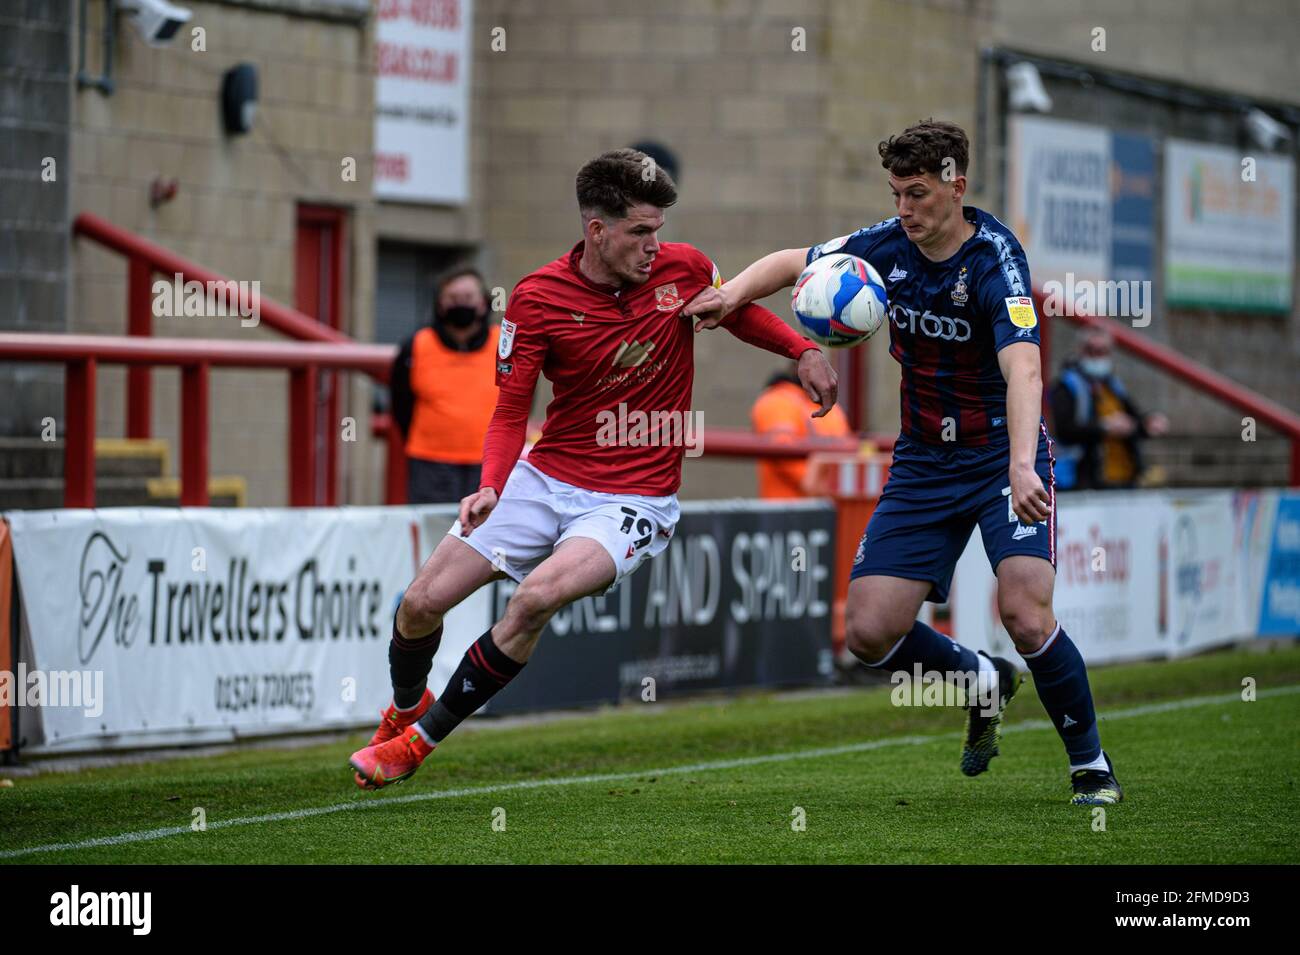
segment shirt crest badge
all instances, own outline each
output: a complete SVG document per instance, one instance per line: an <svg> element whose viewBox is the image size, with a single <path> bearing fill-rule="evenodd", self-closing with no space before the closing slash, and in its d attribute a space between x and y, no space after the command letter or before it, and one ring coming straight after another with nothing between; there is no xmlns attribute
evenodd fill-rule
<svg viewBox="0 0 1300 955"><path fill-rule="evenodd" d="M964 305L969 298L968 289L965 279L967 271L967 268L963 266L960 271L958 278L951 291L951 298L954 303L960 305Z"/></svg>
<svg viewBox="0 0 1300 955"><path fill-rule="evenodd" d="M670 283L655 288L656 308L662 311L672 311L684 304L678 294L675 283Z"/></svg>

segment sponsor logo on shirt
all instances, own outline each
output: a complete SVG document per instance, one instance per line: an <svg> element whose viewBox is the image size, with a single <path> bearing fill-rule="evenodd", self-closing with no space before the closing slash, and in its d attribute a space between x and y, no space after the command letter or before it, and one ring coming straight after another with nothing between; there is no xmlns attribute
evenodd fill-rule
<svg viewBox="0 0 1300 955"><path fill-rule="evenodd" d="M667 363L667 358L661 360L643 363L636 367L623 370L617 370L604 376L596 383L595 392L600 393L618 385L629 383L638 386L654 380Z"/></svg>
<svg viewBox="0 0 1300 955"><path fill-rule="evenodd" d="M514 363L505 361L499 361L497 364L497 372L503 375L508 375L512 373Z"/></svg>
<svg viewBox="0 0 1300 955"><path fill-rule="evenodd" d="M574 321L580 324L584 322L585 317L585 313L576 313L570 312L569 314Z"/></svg>
<svg viewBox="0 0 1300 955"><path fill-rule="evenodd" d="M630 344L623 340L613 359L613 364L617 367L631 368L640 365L648 359L655 346L654 341L649 341L643 345L634 339Z"/></svg>
<svg viewBox="0 0 1300 955"><path fill-rule="evenodd" d="M888 276L886 281L899 281L906 278L908 274L907 270L900 269L896 263Z"/></svg>
<svg viewBox="0 0 1300 955"><path fill-rule="evenodd" d="M964 319L938 315L928 310L921 312L895 304L890 304L890 316L895 326L899 329L921 334L927 337L948 341L965 342L971 338L971 325Z"/></svg>
<svg viewBox="0 0 1300 955"><path fill-rule="evenodd" d="M655 288L656 308L662 311L672 311L684 304L679 296L674 282Z"/></svg>

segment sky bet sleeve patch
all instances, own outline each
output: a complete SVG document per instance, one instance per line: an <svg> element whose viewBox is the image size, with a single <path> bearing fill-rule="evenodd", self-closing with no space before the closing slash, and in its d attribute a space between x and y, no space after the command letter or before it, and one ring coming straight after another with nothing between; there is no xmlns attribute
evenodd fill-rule
<svg viewBox="0 0 1300 955"><path fill-rule="evenodd" d="M504 319L501 323L498 344L498 357L503 360L509 357L512 350L515 332L517 327L515 323Z"/></svg>
<svg viewBox="0 0 1300 955"><path fill-rule="evenodd" d="M1005 298L1006 308L1011 322L1016 326L1022 328L1034 328L1037 324L1037 318L1034 310L1032 298L1025 296L1015 296Z"/></svg>

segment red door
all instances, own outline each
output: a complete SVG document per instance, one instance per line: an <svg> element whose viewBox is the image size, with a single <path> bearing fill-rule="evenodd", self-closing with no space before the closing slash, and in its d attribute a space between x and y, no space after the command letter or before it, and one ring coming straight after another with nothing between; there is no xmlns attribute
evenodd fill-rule
<svg viewBox="0 0 1300 955"><path fill-rule="evenodd" d="M298 205L295 256L295 308L337 330L344 331L346 211L340 208L306 205ZM324 372L319 376L315 421L311 443L317 467L313 469L314 483L311 503L332 506L337 504L338 447L341 434L337 372Z"/></svg>

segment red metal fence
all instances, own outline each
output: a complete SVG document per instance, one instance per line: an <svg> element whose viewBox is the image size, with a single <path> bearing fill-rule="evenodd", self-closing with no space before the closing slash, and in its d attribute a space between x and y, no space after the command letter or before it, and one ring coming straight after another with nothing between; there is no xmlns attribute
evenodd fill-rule
<svg viewBox="0 0 1300 955"><path fill-rule="evenodd" d="M199 506L208 504L210 409L210 370L218 366L287 371L290 376L289 401L289 499L292 506L312 504L317 455L310 439L318 375L324 370L359 371L385 381L393 358L392 346L334 343L253 343L224 340L169 339L73 335L0 333L0 360L62 363L65 367L65 507L94 507L95 471L96 373L99 365L124 365L133 370L173 365L181 370L180 472L182 505Z"/></svg>

